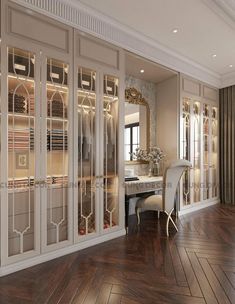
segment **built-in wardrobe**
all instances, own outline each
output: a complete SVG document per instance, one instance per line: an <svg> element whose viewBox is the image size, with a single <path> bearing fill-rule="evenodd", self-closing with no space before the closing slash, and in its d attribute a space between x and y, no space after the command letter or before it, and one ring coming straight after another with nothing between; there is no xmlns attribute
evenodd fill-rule
<svg viewBox="0 0 235 304"><path fill-rule="evenodd" d="M122 50L80 33L71 27L64 25L7 1L1 1L1 218L1 263L0 276L49 259L125 234L123 216L124 199L123 184L123 132L120 127L123 123L124 69L123 54Z"/></svg>
<svg viewBox="0 0 235 304"><path fill-rule="evenodd" d="M215 88L182 74L179 74L157 85L157 145L161 147L167 155L166 168L172 160L179 158L189 160L193 167L189 169L183 175L180 188L178 192L179 206L179 213L181 214L193 211L219 202L219 144L218 129L219 107L218 101L219 97L219 91Z"/></svg>

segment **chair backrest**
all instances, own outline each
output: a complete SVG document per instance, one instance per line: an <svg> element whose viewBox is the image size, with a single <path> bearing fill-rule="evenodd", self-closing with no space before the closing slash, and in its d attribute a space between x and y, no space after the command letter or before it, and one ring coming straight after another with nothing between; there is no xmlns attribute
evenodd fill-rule
<svg viewBox="0 0 235 304"><path fill-rule="evenodd" d="M168 168L165 173L164 179L163 200L163 205L164 209L166 212L170 212L174 207L174 201L178 184L183 173L186 169L192 166L190 162L186 160L178 160L174 162L168 167Z"/></svg>

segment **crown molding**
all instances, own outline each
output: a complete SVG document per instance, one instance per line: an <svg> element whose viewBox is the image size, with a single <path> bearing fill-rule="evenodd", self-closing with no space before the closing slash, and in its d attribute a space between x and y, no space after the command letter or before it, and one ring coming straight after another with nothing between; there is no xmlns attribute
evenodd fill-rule
<svg viewBox="0 0 235 304"><path fill-rule="evenodd" d="M234 30L235 30L235 4L234 0L202 0L206 6L210 9L225 22Z"/></svg>
<svg viewBox="0 0 235 304"><path fill-rule="evenodd" d="M234 0L202 0L204 3L206 5L229 26L234 30L235 30L235 4ZM230 86L235 84L235 71L227 73L221 75L221 81L220 88L222 88Z"/></svg>
<svg viewBox="0 0 235 304"><path fill-rule="evenodd" d="M234 85L235 85L235 71L228 73L222 75L221 80L221 84L220 88L223 88L228 87Z"/></svg>
<svg viewBox="0 0 235 304"><path fill-rule="evenodd" d="M173 70L180 72L209 84L217 88L221 87L221 76L218 74L179 54L144 35L98 12L76 0L13 0L11 1L43 14L74 27L77 29L118 46Z"/></svg>

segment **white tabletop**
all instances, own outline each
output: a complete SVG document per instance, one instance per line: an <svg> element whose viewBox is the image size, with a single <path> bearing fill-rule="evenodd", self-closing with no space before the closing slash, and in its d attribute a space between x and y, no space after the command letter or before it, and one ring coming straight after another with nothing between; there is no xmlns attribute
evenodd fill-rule
<svg viewBox="0 0 235 304"><path fill-rule="evenodd" d="M139 180L130 181L126 181L125 184L125 194L128 195L132 195L140 193L148 192L157 190L162 189L163 177L161 176L151 176L153 177L145 176L138 176Z"/></svg>

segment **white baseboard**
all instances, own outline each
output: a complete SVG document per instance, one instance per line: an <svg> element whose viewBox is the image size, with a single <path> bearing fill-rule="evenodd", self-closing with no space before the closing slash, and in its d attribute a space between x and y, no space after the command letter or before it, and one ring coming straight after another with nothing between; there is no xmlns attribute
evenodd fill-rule
<svg viewBox="0 0 235 304"><path fill-rule="evenodd" d="M179 211L179 216L188 214L194 212L198 211L205 208L215 205L220 203L220 200L214 200L216 201L206 202L196 204L193 206L183 209L184 210Z"/></svg>
<svg viewBox="0 0 235 304"><path fill-rule="evenodd" d="M0 277L3 276L10 274L35 265L66 255L98 244L117 238L126 234L126 230L125 229L121 229L112 233L106 234L93 239L92 239L63 248L59 249L55 251L42 254L36 257L35 257L22 261L9 265L0 267Z"/></svg>

